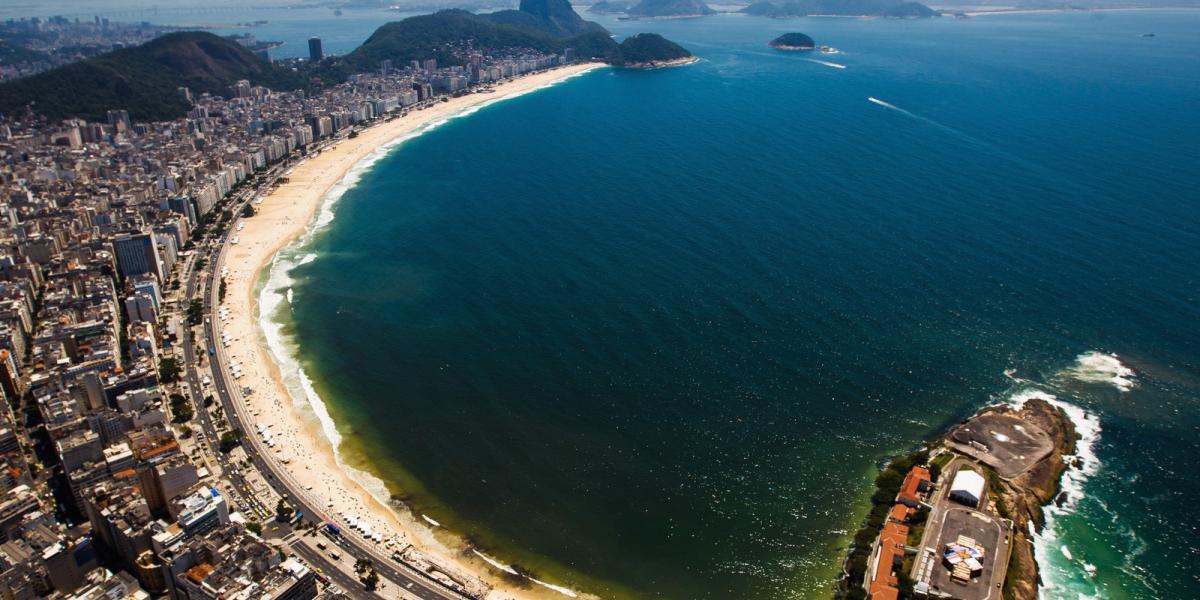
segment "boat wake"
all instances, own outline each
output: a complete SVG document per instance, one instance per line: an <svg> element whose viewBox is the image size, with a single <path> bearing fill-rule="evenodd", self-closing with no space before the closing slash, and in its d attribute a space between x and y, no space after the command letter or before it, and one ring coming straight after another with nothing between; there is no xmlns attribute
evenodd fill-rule
<svg viewBox="0 0 1200 600"><path fill-rule="evenodd" d="M840 69L845 69L848 67L846 65L822 60L809 58L805 58L806 61L822 65L833 68Z"/></svg>
<svg viewBox="0 0 1200 600"><path fill-rule="evenodd" d="M874 104L899 113L924 123L971 144L978 145L995 154L1003 156L1007 160L1031 170L1036 171L1053 178L1058 179L1059 175L1045 168L992 143L986 141L922 115L918 114L876 97L868 97L867 101Z"/></svg>
<svg viewBox="0 0 1200 600"><path fill-rule="evenodd" d="M985 146L991 149L996 150L992 145L951 127L947 126L927 117L917 114L886 101L875 97L868 97L867 100L872 103L885 108L902 114L932 126L954 136L973 143Z"/></svg>
<svg viewBox="0 0 1200 600"><path fill-rule="evenodd" d="M912 116L916 116L911 113L892 104L883 100L873 97L869 97L866 99L870 102L886 108L894 110Z"/></svg>

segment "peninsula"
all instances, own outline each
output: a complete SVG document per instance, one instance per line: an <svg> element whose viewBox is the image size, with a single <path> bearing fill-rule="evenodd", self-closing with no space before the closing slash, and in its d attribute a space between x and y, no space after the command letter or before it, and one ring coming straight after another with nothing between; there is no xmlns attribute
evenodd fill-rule
<svg viewBox="0 0 1200 600"><path fill-rule="evenodd" d="M846 576L840 583L836 598L872 598L948 594L958 598L985 598L999 590L1005 599L1036 600L1039 578L1032 537L1044 527L1043 506L1060 499L1059 484L1065 469L1079 467L1074 455L1077 438L1076 426L1064 409L1046 398L1034 397L1017 406L1001 405L984 408L914 454L892 460L876 479L870 514L852 542L846 565Z"/></svg>

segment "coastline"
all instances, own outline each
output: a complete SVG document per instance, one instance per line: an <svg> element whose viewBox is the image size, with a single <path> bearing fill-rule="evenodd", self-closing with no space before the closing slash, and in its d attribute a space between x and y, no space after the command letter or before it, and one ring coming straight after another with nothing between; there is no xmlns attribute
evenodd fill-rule
<svg viewBox="0 0 1200 600"><path fill-rule="evenodd" d="M993 10L983 10L963 11L962 15L968 17L974 17L994 15L1011 15L1057 13L1085 13L1108 12L1167 12L1184 10L1185 11L1200 10L1200 8L1194 7L1180 6L1182 7L1107 7L1085 8L1014 8L1010 9L1000 8ZM941 7L940 10L951 11L953 7Z"/></svg>
<svg viewBox="0 0 1200 600"><path fill-rule="evenodd" d="M696 56L689 56L676 59L661 61L653 61L641 63L631 63L623 65L619 68L649 70L675 67L688 65L699 62L700 58Z"/></svg>
<svg viewBox="0 0 1200 600"><path fill-rule="evenodd" d="M389 493L378 478L345 465L338 454L339 437L323 405L309 401L314 397L307 382L301 382L306 396L297 398L284 379L276 349L272 348L262 324L269 318L270 308L260 315L260 298L266 298L270 290L259 286L264 269L272 266L280 252L327 222L327 207L355 182L355 172L389 153L397 145L446 120L489 104L545 87L604 65L591 63L543 71L498 85L494 93L465 95L370 127L302 161L287 174L288 181L267 193L256 206L256 216L239 220L244 226L234 234L238 243L229 245L225 259L228 315L220 330L235 343L228 350L230 361L241 365L242 376L237 383L253 390L241 400L256 423L271 432L277 461L288 460L284 467L307 491L316 506L328 507L321 517L343 525L350 519L366 524L381 537L389 552L411 546L420 556L437 564L439 569L456 580L484 584L507 598L561 597L576 595L570 590L550 586L532 590L512 587L491 562L467 557L418 517L389 507ZM483 585L467 585L468 589L479 589Z"/></svg>
<svg viewBox="0 0 1200 600"><path fill-rule="evenodd" d="M1060 370L1043 384L1017 377L1012 370L1004 373L1014 384L1002 400L980 407L973 415L928 438L913 454L893 457L887 468L897 464L923 466L942 471L951 466L966 466L986 474L987 502L979 508L1008 525L1012 542L993 548L1004 565L1002 581L992 577L1005 598L1036 600L1044 590L1055 589L1062 566L1054 561L1060 553L1071 562L1069 551L1057 540L1056 518L1073 513L1079 500L1086 495L1085 483L1098 469L1101 462L1094 449L1101 431L1099 416L1071 402L1059 399L1051 390L1068 390L1070 386L1087 385L1110 386L1122 394L1136 387L1135 372L1114 355L1089 350L1076 356L1074 364ZM908 519L896 520L889 514L868 516L853 539L843 565L844 578L840 582L836 598L846 597L852 587L878 585L871 578L878 564L861 562L863 551L877 552L881 544L881 528L886 531L885 523L909 524ZM1045 442L1013 447L1022 451L1020 456L1003 447L1012 437L994 433L1010 427L1036 439L1039 434ZM876 495L871 498L872 513L889 506L893 491L880 477L875 480ZM930 574L928 564L905 561L903 573L911 584ZM908 539L909 544L920 547L936 547L932 540L922 536L919 545ZM922 535L926 520L919 519L912 525ZM970 441L979 437L973 430L988 441L981 447ZM1083 564L1084 570L1092 574L1094 567Z"/></svg>

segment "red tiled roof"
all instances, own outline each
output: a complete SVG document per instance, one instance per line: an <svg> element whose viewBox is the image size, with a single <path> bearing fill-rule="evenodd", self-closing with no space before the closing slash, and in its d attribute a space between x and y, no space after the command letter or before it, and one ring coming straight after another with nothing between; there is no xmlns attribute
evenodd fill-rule
<svg viewBox="0 0 1200 600"><path fill-rule="evenodd" d="M913 503L919 502L918 492L921 481L931 481L930 473L926 468L917 466L912 468L907 474L897 498L898 501L907 501Z"/></svg>
<svg viewBox="0 0 1200 600"><path fill-rule="evenodd" d="M903 558L908 534L908 527L895 522L887 522L880 535L880 550L875 570L868 594L872 600L883 599L896 599L898 592L897 585L899 580L893 573L893 565L897 556Z"/></svg>

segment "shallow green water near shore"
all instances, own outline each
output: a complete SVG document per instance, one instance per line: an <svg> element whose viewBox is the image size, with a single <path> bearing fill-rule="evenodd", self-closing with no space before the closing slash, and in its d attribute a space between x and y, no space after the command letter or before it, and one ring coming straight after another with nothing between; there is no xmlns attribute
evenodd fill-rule
<svg viewBox="0 0 1200 600"><path fill-rule="evenodd" d="M648 72L598 71L556 87L492 106L413 140L366 172L333 209L337 217L309 245L285 253L273 290L294 293L275 315L351 450L423 512L508 560L607 598L820 598L828 595L847 540L862 515L875 466L984 405L1040 390L1100 418L1085 455L1090 467L1042 544L1050 597L1193 597L1200 588L1190 564L1199 522L1187 502L1199 486L1185 466L1198 445L1200 240L1195 141L1200 138L1200 19L1195 12L1105 15L1040 15L956 21L767 20L735 17L648 23L606 22L616 32L650 27L692 49L704 62L685 68ZM815 57L847 66L839 69L766 48L766 41L787 30L802 30L845 54Z"/></svg>

